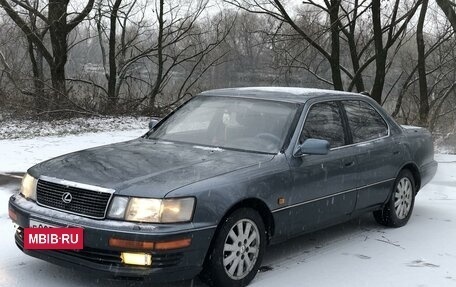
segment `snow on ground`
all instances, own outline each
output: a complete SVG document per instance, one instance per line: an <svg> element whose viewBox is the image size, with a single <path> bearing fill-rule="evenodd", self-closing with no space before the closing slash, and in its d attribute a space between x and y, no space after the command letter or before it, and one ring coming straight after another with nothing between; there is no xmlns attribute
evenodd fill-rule
<svg viewBox="0 0 456 287"><path fill-rule="evenodd" d="M92 132L109 131L117 131L147 128L150 118L144 117L139 117L123 116L121 117L102 117L80 118L76 118L61 120L46 121L26 120L7 120L1 121L0 130L0 139L29 138L40 136L66 135Z"/></svg>
<svg viewBox="0 0 456 287"><path fill-rule="evenodd" d="M376 224L370 215L316 233L308 234L268 248L263 264L272 270L260 273L251 284L252 287L301 286L379 286L456 286L456 172L456 155L436 155L440 167L433 181L421 190L417 197L414 212L410 221L405 227L397 229L386 228ZM9 196L18 190L18 185L9 184L0 187L0 229L0 286L47 286L52 287L71 286L151 286L153 282L123 281L99 278L60 267L26 256L16 248L13 238L14 231L12 223L8 218L6 205ZM42 160L71 151L112 142L125 140L140 136L145 130L131 130L133 131L112 132L61 137L45 137L23 140L0 140L0 172L24 171L30 166ZM165 286L205 286L197 279L192 282L174 283Z"/></svg>

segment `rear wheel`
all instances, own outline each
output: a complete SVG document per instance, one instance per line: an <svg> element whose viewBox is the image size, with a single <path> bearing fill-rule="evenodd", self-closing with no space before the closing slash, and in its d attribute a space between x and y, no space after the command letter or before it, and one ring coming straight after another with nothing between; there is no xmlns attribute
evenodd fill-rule
<svg viewBox="0 0 456 287"><path fill-rule="evenodd" d="M255 210L246 208L241 208L232 213L224 222L216 236L214 244L210 254L206 262L202 275L202 279L211 286L224 287L238 287L245 286L250 283L257 273L261 263L265 248L266 240L264 224L261 217Z"/></svg>
<svg viewBox="0 0 456 287"><path fill-rule="evenodd" d="M409 220L413 210L416 191L414 178L412 174L409 170L402 170L396 179L393 191L389 200L382 210L376 211L374 212L374 216L377 222L383 225L393 227L400 227L405 225Z"/></svg>

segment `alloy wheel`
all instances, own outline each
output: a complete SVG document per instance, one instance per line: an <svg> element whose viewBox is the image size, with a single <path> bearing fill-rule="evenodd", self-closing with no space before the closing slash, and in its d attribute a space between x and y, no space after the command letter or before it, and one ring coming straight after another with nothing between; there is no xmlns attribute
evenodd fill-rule
<svg viewBox="0 0 456 287"><path fill-rule="evenodd" d="M260 250L260 236L258 228L252 220L246 219L241 219L234 224L226 237L223 250L223 263L226 274L232 279L239 280L247 276L254 267L257 261Z"/></svg>
<svg viewBox="0 0 456 287"><path fill-rule="evenodd" d="M411 208L412 201L412 197L413 189L411 181L407 177L403 177L397 184L394 196L395 196L394 206L396 215L399 219L403 219L407 217Z"/></svg>

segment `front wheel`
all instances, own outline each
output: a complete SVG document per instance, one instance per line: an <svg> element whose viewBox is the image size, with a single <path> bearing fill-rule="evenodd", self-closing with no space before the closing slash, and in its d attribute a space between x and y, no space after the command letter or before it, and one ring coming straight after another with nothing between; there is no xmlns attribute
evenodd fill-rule
<svg viewBox="0 0 456 287"><path fill-rule="evenodd" d="M216 235L215 241L213 247L205 264L201 278L211 286L224 287L240 287L245 286L252 281L259 269L265 249L266 241L265 229L263 221L261 217L255 210L247 208L242 208L233 212L225 221Z"/></svg>
<svg viewBox="0 0 456 287"><path fill-rule="evenodd" d="M412 174L409 170L402 170L396 179L391 197L382 210L376 211L374 212L374 216L377 222L383 225L393 227L400 227L405 225L409 220L413 210L415 200L416 190L414 178Z"/></svg>

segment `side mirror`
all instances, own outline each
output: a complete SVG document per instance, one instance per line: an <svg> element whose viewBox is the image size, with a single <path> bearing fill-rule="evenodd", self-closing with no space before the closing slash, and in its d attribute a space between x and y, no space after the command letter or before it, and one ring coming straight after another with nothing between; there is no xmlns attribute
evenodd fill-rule
<svg viewBox="0 0 456 287"><path fill-rule="evenodd" d="M302 144L297 146L296 150L294 151L293 155L297 157L301 156L305 154L316 155L327 155L330 149L330 143L326 140L310 138L305 140Z"/></svg>
<svg viewBox="0 0 456 287"><path fill-rule="evenodd" d="M161 119L156 118L152 118L149 123L149 129L153 129L160 120Z"/></svg>

